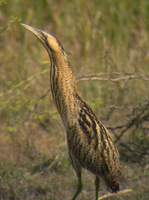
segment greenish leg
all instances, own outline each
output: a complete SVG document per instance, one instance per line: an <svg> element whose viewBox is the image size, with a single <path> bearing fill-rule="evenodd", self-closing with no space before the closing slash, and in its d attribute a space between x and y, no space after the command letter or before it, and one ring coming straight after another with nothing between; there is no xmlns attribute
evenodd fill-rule
<svg viewBox="0 0 149 200"><path fill-rule="evenodd" d="M72 199L73 200L75 200L78 196L82 190L82 184L81 173L81 169L78 170L77 168L76 175L77 173L78 182L77 189Z"/></svg>
<svg viewBox="0 0 149 200"><path fill-rule="evenodd" d="M95 190L96 194L95 192L96 198L96 200L98 200L99 196L99 189L100 181L98 176L96 176L95 181Z"/></svg>

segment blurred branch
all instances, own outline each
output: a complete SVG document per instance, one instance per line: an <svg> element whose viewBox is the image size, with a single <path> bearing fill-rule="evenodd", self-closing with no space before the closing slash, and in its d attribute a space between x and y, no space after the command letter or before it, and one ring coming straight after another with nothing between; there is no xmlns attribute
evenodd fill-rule
<svg viewBox="0 0 149 200"><path fill-rule="evenodd" d="M115 197L119 196L126 195L134 190L130 189L124 189L126 190L122 190L116 193L109 193L102 196L98 198L98 200L102 200L106 199L110 197Z"/></svg>
<svg viewBox="0 0 149 200"><path fill-rule="evenodd" d="M145 163L145 160L144 159L146 155L149 155L148 143L145 139L143 143L143 141L139 142L126 142L128 143L120 142L119 146L120 144L121 155L125 161L125 159L126 159L134 163L134 162L138 162L139 160L140 165Z"/></svg>
<svg viewBox="0 0 149 200"><path fill-rule="evenodd" d="M120 130L120 132L118 136L115 135L116 138L115 143L117 143L125 133L126 132L131 128L132 128L132 127L136 129L140 127L143 127L144 129L143 124L144 122L149 121L149 100L146 100L142 105L138 105L132 109L133 110L129 113L127 122L121 125L118 125L114 127L108 127L108 129L112 130L110 131Z"/></svg>
<svg viewBox="0 0 149 200"><path fill-rule="evenodd" d="M114 72L112 73L99 73L95 75L93 74L94 75L78 76L77 78L77 82L82 81L91 81L95 80L102 81L109 81L116 82L128 80L128 81L134 79L138 79L146 81L149 81L149 76L145 76L140 74L141 75L129 74L123 74L118 72ZM51 69L47 68L49 69L40 70L42 71L38 72L24 80L15 85L14 87L5 92L0 93L0 97L11 94L14 90L23 86L25 86L21 89L25 89L28 88L32 81L36 78L42 74L48 73L47 72ZM120 76L118 77L110 77L112 76Z"/></svg>
<svg viewBox="0 0 149 200"><path fill-rule="evenodd" d="M145 76L140 74L139 75L131 74L127 74L113 73L109 74L111 73L102 73L98 74L94 75L96 74L91 75L81 76L80 75L77 79L77 81L87 81L91 80L106 81L110 81L115 82L127 80L138 79L146 81L149 81L149 76ZM121 75L118 77L114 77L114 78L110 76L114 76L112 75ZM104 75L109 76L107 77L101 77Z"/></svg>
<svg viewBox="0 0 149 200"><path fill-rule="evenodd" d="M41 175L42 174L48 170L49 170L55 165L56 165L59 160L60 156L56 155L54 159L53 160L49 159L33 167L32 172L31 170L31 175L38 176L36 175Z"/></svg>
<svg viewBox="0 0 149 200"><path fill-rule="evenodd" d="M37 73L36 73L33 75L29 77L25 80L22 81L17 84L12 88L8 90L5 92L0 93L0 97L2 97L6 95L12 94L14 91L14 90L23 86L22 90L23 89L24 89L28 88L32 81L36 78L42 74L44 74L48 72L49 70L50 69L45 69L41 71Z"/></svg>

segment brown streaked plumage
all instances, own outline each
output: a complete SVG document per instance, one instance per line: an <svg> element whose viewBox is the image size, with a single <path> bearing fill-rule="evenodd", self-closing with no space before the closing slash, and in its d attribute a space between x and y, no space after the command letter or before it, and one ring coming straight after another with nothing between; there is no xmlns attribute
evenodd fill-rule
<svg viewBox="0 0 149 200"><path fill-rule="evenodd" d="M117 150L113 143L112 138L108 130L104 126L97 118L92 110L82 99L78 94L76 87L76 83L66 54L63 48L58 40L52 35L38 29L23 24L24 27L34 33L41 42L46 49L49 55L51 64L50 71L50 82L53 99L64 124L66 131L67 135L68 149L72 165L75 171L78 178L78 183L77 190L71 200L75 200L81 191L82 189L81 172L82 168L88 169L90 171L95 175L96 200L98 199L99 182L99 178L102 177L108 187L111 188L112 192L115 192L119 190L119 179L121 174L120 169L119 155Z"/></svg>

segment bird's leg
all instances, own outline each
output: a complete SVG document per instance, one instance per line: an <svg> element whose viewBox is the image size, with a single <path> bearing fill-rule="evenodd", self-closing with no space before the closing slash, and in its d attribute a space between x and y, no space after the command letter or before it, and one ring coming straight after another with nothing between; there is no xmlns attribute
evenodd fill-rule
<svg viewBox="0 0 149 200"><path fill-rule="evenodd" d="M95 190L96 194L95 192L96 198L96 200L98 200L99 190L100 181L98 176L96 176L95 181Z"/></svg>
<svg viewBox="0 0 149 200"><path fill-rule="evenodd" d="M80 164L73 154L69 151L69 154L71 162L76 174L78 180L77 187L76 191L72 199L73 200L75 200L78 196L82 190L82 181L81 176L82 170L80 169L82 169Z"/></svg>
<svg viewBox="0 0 149 200"><path fill-rule="evenodd" d="M76 171L77 179L78 177L78 182L77 189L72 199L73 200L75 200L82 190L82 185L81 172L81 167L78 171L78 169L74 171Z"/></svg>

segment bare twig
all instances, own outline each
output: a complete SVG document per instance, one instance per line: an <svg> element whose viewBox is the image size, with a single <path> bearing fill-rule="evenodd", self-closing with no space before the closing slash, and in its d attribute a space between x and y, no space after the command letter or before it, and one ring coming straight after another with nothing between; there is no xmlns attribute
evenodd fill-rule
<svg viewBox="0 0 149 200"><path fill-rule="evenodd" d="M119 75L121 76L117 77L112 78L111 76L113 75L113 73L109 74L110 73L105 74L107 73L102 73L100 74L96 74L98 75L92 74L94 75L79 76L77 79L77 81L86 81L91 80L104 81L108 81L117 82L126 80L139 79L146 81L149 81L149 76L145 76L140 74L139 75L131 74L127 74L129 75L115 73L114 75ZM101 77L104 75L108 76L106 75L110 76L108 77Z"/></svg>
<svg viewBox="0 0 149 200"><path fill-rule="evenodd" d="M78 76L77 78L77 82L84 81L95 81L93 80L102 81L110 81L116 83L116 82L130 80L135 79L139 80L138 79L146 81L149 81L149 75L144 76L143 74L137 74L139 75L133 74L123 74L118 72L114 72L112 73L101 73L88 75ZM50 69L49 68L44 70L43 70L29 77L25 80L24 80L17 84L7 91L5 92L0 93L0 97L2 97L6 95L12 94L13 93L15 89L22 87L22 89L26 89L31 83L33 80L42 74L43 74L47 73Z"/></svg>
<svg viewBox="0 0 149 200"><path fill-rule="evenodd" d="M132 189L124 189L126 190L122 190L116 193L109 193L102 196L97 200L102 200L106 199L110 197L114 197L123 195L127 195L128 193L132 192Z"/></svg>
<svg viewBox="0 0 149 200"><path fill-rule="evenodd" d="M139 105L133 108L131 112L129 113L128 117L128 121L123 124L115 126L116 127L109 127L107 128L111 130L112 131L119 130L119 135L115 135L116 139L115 138L115 143L117 143L122 137L126 132L132 128L135 130L139 128L143 127L142 124L147 121L148 123L149 119L149 100L147 100L141 105Z"/></svg>

